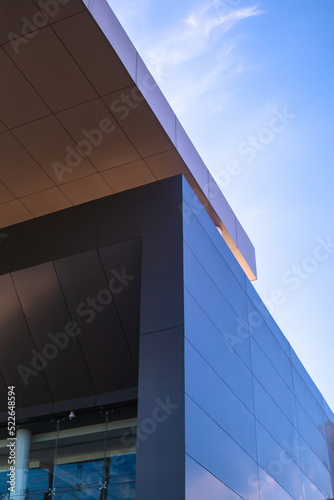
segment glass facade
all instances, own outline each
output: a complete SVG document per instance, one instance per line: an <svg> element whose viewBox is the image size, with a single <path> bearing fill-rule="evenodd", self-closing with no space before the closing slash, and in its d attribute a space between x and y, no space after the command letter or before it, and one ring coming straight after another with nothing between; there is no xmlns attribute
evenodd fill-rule
<svg viewBox="0 0 334 500"><path fill-rule="evenodd" d="M184 181L184 276L185 298L185 366L187 489L194 492L196 481L204 488L204 482L218 493L211 498L258 500L321 500L333 498L334 471L333 466L333 428L334 416L284 336L275 323L247 278L240 276L240 268L204 210L200 209L188 184ZM205 498L195 494L188 499Z"/></svg>
<svg viewBox="0 0 334 500"><path fill-rule="evenodd" d="M66 416L21 424L17 431L16 451L19 455L20 428L28 433L30 444L28 453L29 467L24 470L17 469L16 486L20 483L20 477L23 473L24 485L22 492L16 490L16 495L10 496L7 465L8 456L7 439L0 440L0 498L17 498L29 500L43 500L52 496L61 500L94 498L100 500L133 499L135 494L136 438L136 419L134 410L116 409L112 410L97 410L91 413L80 413L71 420Z"/></svg>

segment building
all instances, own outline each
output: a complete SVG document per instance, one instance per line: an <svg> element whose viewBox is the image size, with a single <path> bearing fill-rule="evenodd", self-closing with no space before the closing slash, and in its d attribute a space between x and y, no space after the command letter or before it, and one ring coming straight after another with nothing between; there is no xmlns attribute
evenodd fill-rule
<svg viewBox="0 0 334 500"><path fill-rule="evenodd" d="M333 498L334 461L333 414L250 283L256 278L255 251L249 239L105 0L1 0L2 12L1 38L0 165L0 316L1 320L0 383L0 494L5 498L58 499L215 500L320 500ZM15 394L16 440L12 437ZM16 472L9 469L15 454Z"/></svg>

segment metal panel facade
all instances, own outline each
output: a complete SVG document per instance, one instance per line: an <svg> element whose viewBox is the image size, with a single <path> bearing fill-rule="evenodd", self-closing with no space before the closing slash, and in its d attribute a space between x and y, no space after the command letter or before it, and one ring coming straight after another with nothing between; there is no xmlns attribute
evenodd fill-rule
<svg viewBox="0 0 334 500"><path fill-rule="evenodd" d="M333 465L329 459L333 454L333 442L329 442L334 417L317 389L246 277L242 280L228 249L204 211L194 201L194 195L184 180L184 275L185 297L185 385L186 403L185 407L186 455L191 459L187 468L187 486L192 492L199 477L192 472L196 461L202 489L205 482L209 491L213 476L223 484L220 490L216 482L214 498L243 498L249 500L295 499L320 500L333 497Z"/></svg>
<svg viewBox="0 0 334 500"><path fill-rule="evenodd" d="M49 417L74 408L98 408L100 404L129 403L138 397L137 425L136 500L222 500L322 500L333 497L334 469L334 416L282 333L274 322L226 244L184 178L177 176L5 229L9 236L1 246L0 305L1 327L0 377L1 411L6 409L6 385L17 384L19 418ZM30 376L27 388L17 370L18 363L29 366L32 350L43 351L47 343L70 322L75 323L80 330L35 376ZM61 334L57 342L66 342Z"/></svg>

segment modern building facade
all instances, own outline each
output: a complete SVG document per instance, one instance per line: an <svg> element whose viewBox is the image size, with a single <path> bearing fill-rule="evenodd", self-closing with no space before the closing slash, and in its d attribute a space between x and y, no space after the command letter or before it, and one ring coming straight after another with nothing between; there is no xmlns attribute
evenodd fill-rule
<svg viewBox="0 0 334 500"><path fill-rule="evenodd" d="M4 498L117 499L156 500L322 500L334 497L334 415L251 285L256 276L255 253L251 242L105 0L20 1L1 4L5 13L1 36L1 81L0 252L0 413L0 494ZM16 414L15 440L10 434L12 399L14 393ZM15 475L9 465L15 453Z"/></svg>

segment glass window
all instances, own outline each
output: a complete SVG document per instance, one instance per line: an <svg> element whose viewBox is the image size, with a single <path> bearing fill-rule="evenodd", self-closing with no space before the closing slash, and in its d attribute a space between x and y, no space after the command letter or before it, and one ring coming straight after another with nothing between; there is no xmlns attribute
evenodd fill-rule
<svg viewBox="0 0 334 500"><path fill-rule="evenodd" d="M257 435L258 461L260 466L295 499L303 498L301 494L302 489L301 478L301 470L296 464L258 422L256 428Z"/></svg>
<svg viewBox="0 0 334 500"><path fill-rule="evenodd" d="M325 413L323 409L319 404L306 384L295 368L293 366L293 376L295 392L296 399L298 400L306 412L312 420L324 437L326 436L325 429Z"/></svg>
<svg viewBox="0 0 334 500"><path fill-rule="evenodd" d="M259 500L258 493L258 482L257 465L255 461L200 408L187 395L185 399L186 439L186 454L223 483L230 489L234 491L243 498L255 500Z"/></svg>
<svg viewBox="0 0 334 500"><path fill-rule="evenodd" d="M133 499L135 495L136 435L136 407L121 408L97 410L91 413L77 413L60 417L26 423L18 427L16 451L20 438L19 429L27 430L31 440L28 450L29 469L21 471L17 470L16 484L23 480L22 490L15 492L20 497L21 492L26 500L43 500L50 497L50 493L54 493L56 499L63 500L95 498L101 500ZM0 497L8 493L7 472L8 453L6 449L6 439L0 442Z"/></svg>
<svg viewBox="0 0 334 500"><path fill-rule="evenodd" d="M253 415L243 404L225 383L221 379L197 351L186 341L185 348L185 391L205 412L256 461L256 454L255 420Z"/></svg>
<svg viewBox="0 0 334 500"><path fill-rule="evenodd" d="M242 319L246 321L247 315L246 293L244 289L238 281L230 268L209 237L205 230L198 221L196 217L193 217L189 224L185 224L184 229L184 240L202 265L210 277L214 282L231 306Z"/></svg>
<svg viewBox="0 0 334 500"><path fill-rule="evenodd" d="M291 361L286 353L268 326L258 310L254 306L250 300L248 300L248 323L250 332L252 336L274 366L290 389L293 390Z"/></svg>
<svg viewBox="0 0 334 500"><path fill-rule="evenodd" d="M278 443L287 454L299 465L300 463L298 451L298 434L296 429L280 409L279 407L257 380L254 380L254 390L255 412L256 418Z"/></svg>
<svg viewBox="0 0 334 500"><path fill-rule="evenodd" d="M304 438L300 437L300 447L301 467L303 471L307 476L325 496L325 498L333 498L332 491L332 485L331 476L329 472L323 464L303 439Z"/></svg>
<svg viewBox="0 0 334 500"><path fill-rule="evenodd" d="M232 308L211 278L186 244L184 244L184 286L215 325L230 345L230 349L234 350L243 360L251 368L250 356L249 335L247 330L245 331L243 320ZM247 312L245 308L244 317L247 322Z"/></svg>
<svg viewBox="0 0 334 500"><path fill-rule="evenodd" d="M251 347L253 372L255 376L294 426L296 426L295 401L294 396L292 392L283 380L273 365L268 359L256 342L252 338L250 339Z"/></svg>
<svg viewBox="0 0 334 500"><path fill-rule="evenodd" d="M221 378L232 390L251 412L254 412L252 376L250 371L242 360L230 345L228 341L213 323L190 294L185 289L185 335L188 340L218 374Z"/></svg>

